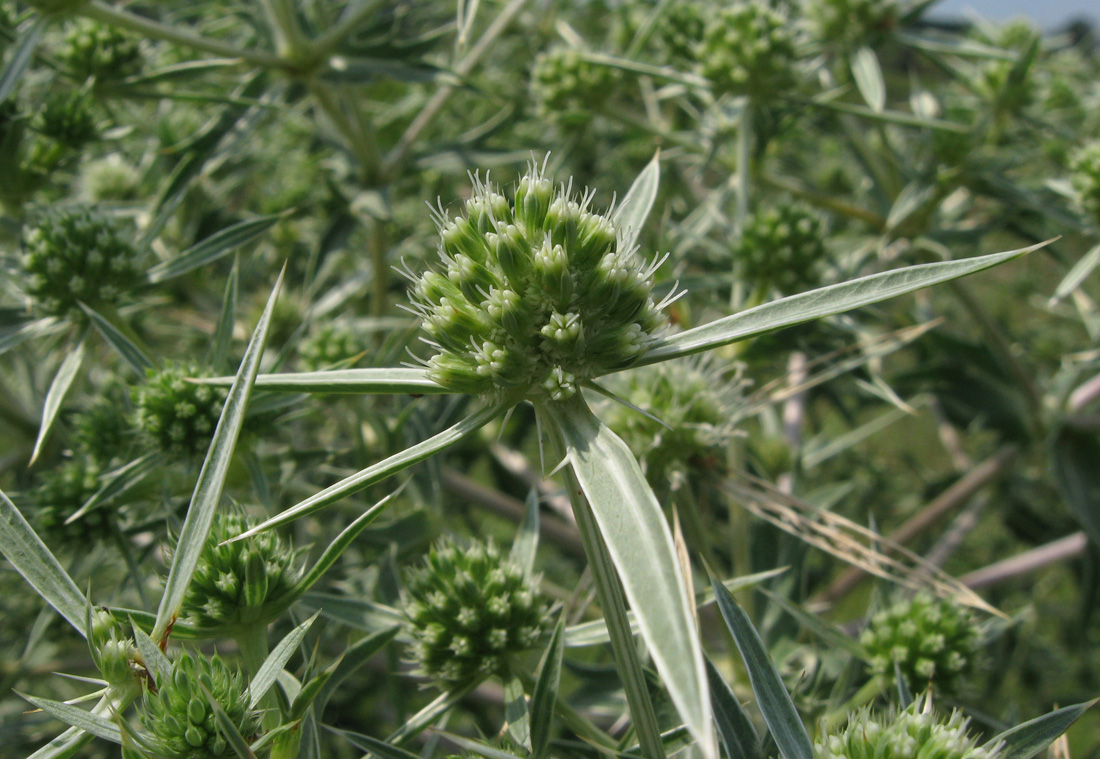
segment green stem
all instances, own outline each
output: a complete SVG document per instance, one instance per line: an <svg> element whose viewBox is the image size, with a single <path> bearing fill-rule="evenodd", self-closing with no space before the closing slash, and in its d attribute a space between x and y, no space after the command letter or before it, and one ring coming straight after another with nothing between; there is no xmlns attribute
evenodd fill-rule
<svg viewBox="0 0 1100 759"><path fill-rule="evenodd" d="M387 311L388 292L390 277L390 268L386 262L387 243L383 220L375 219L371 227L369 239L369 249L373 275L372 288L371 314L376 317L383 317ZM384 338L384 333L379 332L377 336L380 344Z"/></svg>
<svg viewBox="0 0 1100 759"><path fill-rule="evenodd" d="M269 654L268 632L266 623L257 623L243 626L235 637L236 642L250 682L254 679ZM264 728L269 730L278 726L280 722L279 710L272 691L269 691L260 702L260 707L264 710L262 723Z"/></svg>
<svg viewBox="0 0 1100 759"><path fill-rule="evenodd" d="M751 98L745 97L737 137L737 186L734 224L735 234L739 240L743 234L748 212L750 185L750 170L753 136L752 130L753 106ZM738 285L738 262L734 259L732 272L734 285L731 289L730 300L730 309L737 309L741 296Z"/></svg>
<svg viewBox="0 0 1100 759"><path fill-rule="evenodd" d="M312 48L312 55L319 59L329 57L341 43L366 19L376 14L381 3L375 0L371 2L365 2L315 39Z"/></svg>
<svg viewBox="0 0 1100 759"><path fill-rule="evenodd" d="M285 62L277 56L263 51L250 51L182 29L118 9L99 0L94 0L79 7L79 14L115 27L124 28L150 38L159 39L229 58L237 58L249 63L267 68L284 68Z"/></svg>
<svg viewBox="0 0 1100 759"><path fill-rule="evenodd" d="M360 166L360 181L366 187L375 186L378 175L379 156L371 135L364 129L358 119L353 120L340 104L331 85L317 81L312 81L310 90L321 109L329 118L338 131L343 135Z"/></svg>

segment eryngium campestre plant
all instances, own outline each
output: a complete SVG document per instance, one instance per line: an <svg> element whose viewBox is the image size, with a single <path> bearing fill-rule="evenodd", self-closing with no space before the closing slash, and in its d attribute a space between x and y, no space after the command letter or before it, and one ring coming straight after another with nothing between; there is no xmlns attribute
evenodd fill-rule
<svg viewBox="0 0 1100 759"><path fill-rule="evenodd" d="M576 198L567 185L557 189L534 163L517 185L514 202L510 204L491 182L474 177L474 194L465 204L465 214L452 218L440 208L435 216L441 238L438 251L444 267L411 278L410 296L416 312L423 317L429 344L438 351L426 362L431 379L454 392L537 400L558 400L571 396L584 381L627 367L644 353L667 322L650 294L653 275L662 260L645 262L621 243L623 230L616 227L613 215L590 211L592 192Z"/></svg>
<svg viewBox="0 0 1100 759"><path fill-rule="evenodd" d="M89 541L105 540L113 536L115 528L114 522L120 518L116 510L102 506L92 509L70 524L66 524L66 520L78 511L102 486L101 467L89 456L79 456L64 463L59 467L43 475L42 483L32 492L32 499L35 505L37 522L42 530L53 540L70 545L76 542L81 542L87 545Z"/></svg>
<svg viewBox="0 0 1100 759"><path fill-rule="evenodd" d="M89 19L76 19L66 35L63 47L57 52L57 58L74 77L82 80L94 77L97 81L116 80L138 73L142 67L143 59L139 41L120 30Z"/></svg>
<svg viewBox="0 0 1100 759"><path fill-rule="evenodd" d="M157 444L161 450L176 458L196 457L206 451L219 418L227 393L226 389L187 381L187 379L209 377L210 373L197 367L169 363L158 371L149 370L146 382L135 390L138 427Z"/></svg>
<svg viewBox="0 0 1100 759"><path fill-rule="evenodd" d="M92 612L88 641L94 662L106 681L113 687L123 688L132 685L142 677L146 670L138 663L139 657L136 647L130 637L125 634L120 624L106 611L98 609Z"/></svg>
<svg viewBox="0 0 1100 759"><path fill-rule="evenodd" d="M795 67L796 51L792 23L785 13L760 0L749 0L723 9L708 18L697 54L700 73L710 81L716 93L766 98L789 89L796 81Z"/></svg>
<svg viewBox="0 0 1100 759"><path fill-rule="evenodd" d="M889 712L879 716L873 715L869 707L865 707L850 716L848 724L840 734L826 737L814 746L815 759L919 759L995 759L1000 753L1000 747L980 746L976 738L966 732L970 721L956 710L944 722L933 712L930 696L925 695L916 699L906 710L897 713Z"/></svg>
<svg viewBox="0 0 1100 759"><path fill-rule="evenodd" d="M141 721L152 736L158 755L168 759L227 759L238 756L217 726L213 709L203 688L209 692L241 734L247 739L255 735L259 727L260 715L249 708L248 687L242 674L234 672L216 655L208 659L200 655L193 657L183 652L173 664L171 673L156 683L156 690L146 690L142 705Z"/></svg>
<svg viewBox="0 0 1100 759"><path fill-rule="evenodd" d="M44 211L24 234L22 264L24 273L23 287L36 309L46 315L83 317L79 302L92 307L116 303L143 278L137 263L138 253L118 224L106 217L82 206Z"/></svg>
<svg viewBox="0 0 1100 759"><path fill-rule="evenodd" d="M204 635L232 634L244 627L267 624L286 608L279 600L285 599L302 574L295 550L274 532L266 532L242 541L224 543L253 526L246 517L237 513L217 512L181 609L181 615Z"/></svg>
<svg viewBox="0 0 1100 759"><path fill-rule="evenodd" d="M926 593L919 593L910 599L905 599L872 616L869 624L860 634L860 642L868 654L872 673L893 679L897 665L912 691L923 691L931 683L938 692L952 692L960 678L972 666L978 636L974 621L965 608L950 601L936 598Z"/></svg>
<svg viewBox="0 0 1100 759"><path fill-rule="evenodd" d="M579 50L564 46L557 46L538 55L532 71L531 92L536 101L539 117L570 126L578 126L589 121L593 113L607 98L615 83L616 73L614 69L587 60Z"/></svg>
<svg viewBox="0 0 1100 759"><path fill-rule="evenodd" d="M538 580L529 581L519 566L507 559L493 543L473 542L469 548L461 548L452 541L444 540L430 551L424 565L412 571L408 578L404 608L414 640L414 657L422 673L451 684L463 684L501 672L505 667L505 656L533 647L546 625L546 602L530 589Z"/></svg>

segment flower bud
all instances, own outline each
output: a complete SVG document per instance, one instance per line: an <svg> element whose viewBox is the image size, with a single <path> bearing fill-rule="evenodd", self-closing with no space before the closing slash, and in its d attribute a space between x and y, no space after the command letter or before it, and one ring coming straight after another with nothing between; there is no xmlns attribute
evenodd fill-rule
<svg viewBox="0 0 1100 759"><path fill-rule="evenodd" d="M192 382L187 379L210 377L210 373L193 365L167 364L159 370L148 370L146 382L135 390L138 427L166 453L175 458L186 459L204 455L209 445L221 413L227 394L226 388Z"/></svg>
<svg viewBox="0 0 1100 759"><path fill-rule="evenodd" d="M820 217L803 206L796 204L780 204L752 215L746 221L739 240L732 250L743 277L753 283L765 287L774 287L783 293L793 293L817 286L820 282L819 270L826 254L824 229Z"/></svg>

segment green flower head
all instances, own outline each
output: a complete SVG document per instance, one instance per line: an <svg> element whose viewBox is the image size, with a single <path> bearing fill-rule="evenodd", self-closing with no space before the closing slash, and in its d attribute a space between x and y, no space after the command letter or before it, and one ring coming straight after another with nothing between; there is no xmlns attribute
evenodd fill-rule
<svg viewBox="0 0 1100 759"><path fill-rule="evenodd" d="M132 416L120 410L125 408L124 398L119 397L121 388L116 386L107 389L87 408L74 415L72 425L75 448L105 466L117 459L123 458L130 445L133 434Z"/></svg>
<svg viewBox="0 0 1100 759"><path fill-rule="evenodd" d="M355 332L346 326L337 324L324 324L312 332L299 349L303 364L307 370L318 370L339 365L350 365L354 359L364 353L365 347Z"/></svg>
<svg viewBox="0 0 1100 759"><path fill-rule="evenodd" d="M659 492L678 489L708 476L724 472L727 446L735 435L741 391L740 368L721 365L710 353L699 356L642 367L615 375L605 384L608 390L653 416L646 416L619 403L603 402L600 417L626 442L640 462L651 485Z"/></svg>
<svg viewBox="0 0 1100 759"><path fill-rule="evenodd" d="M804 5L804 11L815 38L822 43L850 48L866 43L868 37L889 30L896 24L898 13L898 0L811 0Z"/></svg>
<svg viewBox="0 0 1100 759"><path fill-rule="evenodd" d="M657 38L667 55L668 62L674 64L680 63L695 64L698 41L702 38L706 23L706 10L703 4L694 0L677 0L668 6L658 25Z"/></svg>
<svg viewBox="0 0 1100 759"><path fill-rule="evenodd" d="M547 603L529 588L538 581L529 582L519 567L507 559L493 543L474 543L463 549L450 540L444 540L430 551L424 565L412 572L408 578L405 609L414 643L414 657L423 673L447 683L462 684L500 672L504 668L506 655L533 647L546 625Z"/></svg>
<svg viewBox="0 0 1100 759"><path fill-rule="evenodd" d="M261 717L249 707L248 689L243 675L234 672L216 655L208 659L199 655L192 657L184 652L173 664L171 672L156 683L156 691L146 691L141 710L141 721L152 736L158 755L168 759L230 759L238 755L222 735L206 692L210 694L246 739L257 734Z"/></svg>
<svg viewBox="0 0 1100 759"><path fill-rule="evenodd" d="M623 242L624 229L617 226L614 215L591 211L592 192L576 198L567 184L556 189L538 166L532 164L517 186L513 203L508 201L491 182L474 177L474 194L465 204L465 214L452 218L441 209L436 214L441 240L438 253L443 266L418 276L406 273L413 282L409 292L416 313L423 318L428 342L437 352L426 363L431 379L456 392L499 395L520 399L558 400L572 395L586 380L627 367L645 353L667 322L660 311L674 296L656 304L651 295L653 275L663 259L647 263Z"/></svg>
<svg viewBox="0 0 1100 759"><path fill-rule="evenodd" d="M896 664L912 691L922 691L931 683L939 692L951 692L973 665L978 635L974 622L967 610L953 602L936 598L926 593L920 593L909 599L899 601L887 609L873 615L860 637L860 642L870 657L870 668L874 674L893 678Z"/></svg>
<svg viewBox="0 0 1100 759"><path fill-rule="evenodd" d="M240 513L218 512L183 603L181 614L193 626L208 635L231 634L242 626L265 625L286 608L285 600L302 572L295 550L272 531L264 532L245 540L221 544L254 526Z"/></svg>
<svg viewBox="0 0 1100 759"><path fill-rule="evenodd" d="M116 80L140 72L143 60L139 40L117 29L89 19L82 18L74 21L66 34L63 47L57 53L58 60L78 79L94 78L98 81Z"/></svg>
<svg viewBox="0 0 1100 759"><path fill-rule="evenodd" d="M135 390L138 427L166 453L175 458L191 458L203 455L208 448L227 396L227 389L204 384L189 382L189 378L209 377L210 373L193 366L169 363L158 371L149 370L146 382Z"/></svg>
<svg viewBox="0 0 1100 759"><path fill-rule="evenodd" d="M132 684L143 676L145 670L139 663L139 654L131 638L125 634L120 624L105 610L97 609L92 612L91 618L92 622L88 638L94 661L104 678L111 686L124 687Z"/></svg>
<svg viewBox="0 0 1100 759"><path fill-rule="evenodd" d="M36 308L46 315L71 316L81 320L85 317L78 304L82 302L91 307L115 304L130 290L142 281L142 275L137 265L138 252L117 223L83 206L42 212L24 234L22 263L25 290Z"/></svg>
<svg viewBox="0 0 1100 759"><path fill-rule="evenodd" d="M1079 203L1083 210L1090 216L1094 223L1100 224L1100 139L1085 144L1073 153L1070 159L1071 181L1078 194Z"/></svg>
<svg viewBox="0 0 1100 759"><path fill-rule="evenodd" d="M577 49L558 45L538 55L532 71L531 90L536 103L540 118L571 126L578 126L589 121L592 113L598 106L606 101L616 82L616 70L590 61Z"/></svg>
<svg viewBox="0 0 1100 759"><path fill-rule="evenodd" d="M80 509L103 485L101 466L88 456L79 456L64 463L56 469L43 475L42 482L31 494L40 528L53 540L69 545L109 539L114 535L116 523L120 517L117 511L104 505L93 508L72 523L66 524L67 520Z"/></svg>
<svg viewBox="0 0 1100 759"><path fill-rule="evenodd" d="M36 121L36 127L40 133L64 146L78 150L98 137L98 131L89 93L78 91L71 92L53 92L48 96Z"/></svg>
<svg viewBox="0 0 1100 759"><path fill-rule="evenodd" d="M717 93L765 97L790 89L796 83L796 46L791 23L785 13L760 0L748 0L722 9L708 18L696 55L701 74L709 80Z"/></svg>
<svg viewBox="0 0 1100 759"><path fill-rule="evenodd" d="M979 745L978 739L967 731L969 720L955 710L945 722L932 711L931 698L926 695L918 698L904 711L875 716L868 706L850 715L848 724L840 734L825 737L814 746L815 759L996 759L1000 753L1000 746L988 747Z"/></svg>
<svg viewBox="0 0 1100 759"><path fill-rule="evenodd" d="M821 218L801 204L781 204L758 212L747 219L740 238L733 250L734 257L740 264L742 276L747 280L766 286L772 286L784 293L795 293L819 284L818 270L825 255L825 235Z"/></svg>

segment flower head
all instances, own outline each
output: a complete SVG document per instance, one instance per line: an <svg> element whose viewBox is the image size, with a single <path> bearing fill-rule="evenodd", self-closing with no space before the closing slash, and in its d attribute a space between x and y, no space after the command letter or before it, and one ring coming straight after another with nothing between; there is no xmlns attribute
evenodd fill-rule
<svg viewBox="0 0 1100 759"><path fill-rule="evenodd" d="M90 540L106 540L113 537L119 515L116 510L102 506L91 509L76 521L66 524L67 520L86 504L103 484L101 467L90 456L79 456L64 463L56 469L45 474L41 484L32 492L39 527L54 540L71 545L78 542L86 543Z"/></svg>
<svg viewBox="0 0 1100 759"><path fill-rule="evenodd" d="M564 46L557 46L537 55L532 72L531 89L541 118L571 126L578 126L590 120L592 111L606 100L616 81L616 70L590 61L577 49Z"/></svg>
<svg viewBox="0 0 1100 759"><path fill-rule="evenodd" d="M142 704L141 721L152 735L159 755L169 759L229 759L238 755L221 733L207 694L211 695L241 734L249 739L259 728L259 714L250 708L248 690L244 677L234 672L216 655L208 659L200 655L193 657L184 652L173 663L171 672L156 683L156 691L148 690Z"/></svg>
<svg viewBox="0 0 1100 759"><path fill-rule="evenodd" d="M1095 223L1100 224L1100 140L1095 140L1082 146L1072 154L1070 162L1071 178L1072 184L1078 193L1080 205L1091 217Z"/></svg>
<svg viewBox="0 0 1100 759"><path fill-rule="evenodd" d="M475 192L465 205L465 214L452 218L440 210L437 217L441 240L439 250L442 267L411 278L410 298L423 318L429 344L438 351L426 362L431 379L458 393L509 395L516 398L557 400L571 395L586 380L627 367L645 353L666 321L651 296L652 277L660 261L648 264L623 244L623 232L612 216L591 211L592 193L574 197L569 186L555 187L538 166L532 165L518 184L511 203L487 180L475 179Z"/></svg>
<svg viewBox="0 0 1100 759"><path fill-rule="evenodd" d="M24 251L22 259L25 290L39 310L48 315L84 317L78 304L82 302L92 307L117 303L125 293L142 281L137 264L138 252L114 221L82 206L42 212L36 222L24 232Z"/></svg>
<svg viewBox="0 0 1100 759"><path fill-rule="evenodd" d="M859 640L870 657L870 666L873 673L893 678L897 664L912 691L924 690L930 683L939 691L950 691L973 664L977 637L974 621L966 610L953 602L936 598L926 593L920 593L911 598L899 601L887 609L873 615Z"/></svg>
<svg viewBox="0 0 1100 759"><path fill-rule="evenodd" d="M211 376L197 367L168 363L158 371L149 370L146 382L135 390L138 427L166 453L177 458L187 458L200 455L207 450L227 396L227 389L204 384L189 382L189 378Z"/></svg>
<svg viewBox="0 0 1100 759"><path fill-rule="evenodd" d="M546 602L529 589L529 582L519 567L507 559L493 543L475 543L464 549L446 539L431 550L424 565L411 573L408 580L405 610L414 640L414 655L423 673L453 684L464 683L499 672L504 666L505 655L527 649L534 645L545 626Z"/></svg>
<svg viewBox="0 0 1100 759"><path fill-rule="evenodd" d="M989 747L979 745L977 738L966 731L970 720L955 710L945 722L932 711L931 698L926 695L916 699L908 708L900 712L874 716L868 706L850 715L848 724L841 733L826 737L814 745L815 759L919 759L996 759L1000 752L999 746Z"/></svg>
<svg viewBox="0 0 1100 759"><path fill-rule="evenodd" d="M56 57L78 79L94 78L99 81L120 79L140 71L143 60L139 40L115 28L90 19L82 18L73 22L65 37L63 46Z"/></svg>
<svg viewBox="0 0 1100 759"><path fill-rule="evenodd" d="M792 26L785 13L760 0L750 0L721 9L711 15L707 22L696 54L701 74L710 81L716 92L755 97L767 97L791 88L796 80L795 66L796 52Z"/></svg>
<svg viewBox="0 0 1100 759"><path fill-rule="evenodd" d="M180 615L205 634L231 633L233 629L245 625L266 624L286 607L282 602L302 574L295 550L274 532L264 532L245 540L222 544L253 526L242 514L218 511L184 600Z"/></svg>
<svg viewBox="0 0 1100 759"><path fill-rule="evenodd" d="M739 241L734 247L733 254L740 265L743 277L754 282L775 287L784 293L793 293L818 285L818 270L825 253L823 224L821 218L802 205L789 203L778 205L758 212L747 219Z"/></svg>

